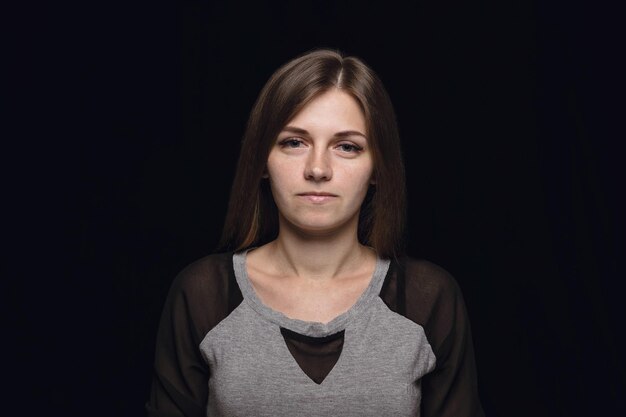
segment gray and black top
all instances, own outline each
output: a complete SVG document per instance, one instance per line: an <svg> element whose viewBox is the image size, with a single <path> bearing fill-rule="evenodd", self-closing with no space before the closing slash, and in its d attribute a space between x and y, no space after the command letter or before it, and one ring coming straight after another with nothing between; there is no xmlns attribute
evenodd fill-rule
<svg viewBox="0 0 626 417"><path fill-rule="evenodd" d="M406 259L400 261L378 260L369 286L349 310L325 324L292 319L264 305L257 296L247 275L245 259L246 253L210 255L195 262L182 271L174 281L165 305L157 338L154 376L150 398L146 406L150 417L198 416L440 416L459 417L484 415L478 398L473 350L469 322L460 290L453 278L443 269L427 261Z"/></svg>

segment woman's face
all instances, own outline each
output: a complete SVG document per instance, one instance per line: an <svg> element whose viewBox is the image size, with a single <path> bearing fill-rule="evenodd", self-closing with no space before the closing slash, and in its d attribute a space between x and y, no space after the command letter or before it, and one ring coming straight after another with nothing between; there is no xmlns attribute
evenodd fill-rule
<svg viewBox="0 0 626 417"><path fill-rule="evenodd" d="M269 154L267 167L272 193L280 215L281 227L289 225L310 233L324 234L332 232L348 225L357 225L359 211L372 179L373 171L373 158L368 144L365 119L357 102L348 94L338 89L331 89L312 100L283 128Z"/></svg>

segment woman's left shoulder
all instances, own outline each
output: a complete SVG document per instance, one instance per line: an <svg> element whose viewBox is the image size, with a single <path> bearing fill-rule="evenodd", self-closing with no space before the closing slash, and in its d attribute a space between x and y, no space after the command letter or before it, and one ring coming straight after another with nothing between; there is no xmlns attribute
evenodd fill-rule
<svg viewBox="0 0 626 417"><path fill-rule="evenodd" d="M415 287L419 287L422 291L426 291L433 294L438 294L457 295L460 291L458 283L451 273L441 266L425 259L418 259L406 256L398 260L397 263L399 270L404 276L405 281L408 288Z"/></svg>

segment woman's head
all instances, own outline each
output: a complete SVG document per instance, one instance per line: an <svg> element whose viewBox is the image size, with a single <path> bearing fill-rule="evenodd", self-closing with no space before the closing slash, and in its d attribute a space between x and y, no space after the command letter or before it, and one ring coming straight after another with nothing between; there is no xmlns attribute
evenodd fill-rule
<svg viewBox="0 0 626 417"><path fill-rule="evenodd" d="M364 117L367 140L372 154L374 169L372 179L373 184L364 199L359 216L358 236L361 242L376 249L381 256L390 257L398 254L401 249L405 210L404 173L398 132L393 107L385 90L375 73L359 59L354 57L345 57L332 50L316 50L294 59L277 70L263 88L251 112L243 141L222 238L222 246L237 250L266 243L276 237L278 230L278 212L268 182L264 179L269 154L283 128L311 101L332 89L337 89L350 95L357 103Z"/></svg>

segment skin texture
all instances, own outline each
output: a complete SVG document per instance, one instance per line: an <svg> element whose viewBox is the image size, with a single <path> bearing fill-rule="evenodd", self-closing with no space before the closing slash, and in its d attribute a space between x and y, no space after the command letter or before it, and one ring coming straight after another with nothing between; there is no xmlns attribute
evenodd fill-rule
<svg viewBox="0 0 626 417"><path fill-rule="evenodd" d="M372 155L368 145L365 119L356 100L339 89L330 89L309 102L280 132L268 158L266 176L279 212L279 234L276 240L249 252L247 259L248 274L259 298L268 306L290 317L308 321L327 322L350 308L368 285L375 266L376 256L373 250L360 244L357 237L359 211L372 180L374 168Z"/></svg>

